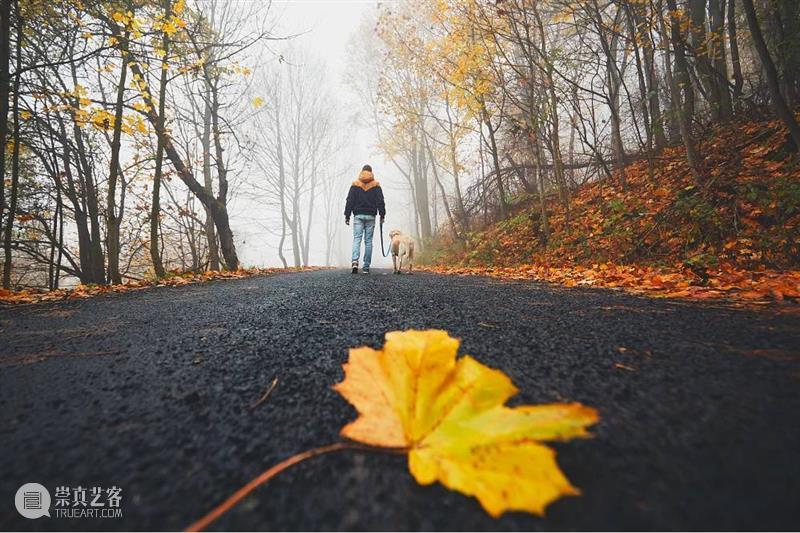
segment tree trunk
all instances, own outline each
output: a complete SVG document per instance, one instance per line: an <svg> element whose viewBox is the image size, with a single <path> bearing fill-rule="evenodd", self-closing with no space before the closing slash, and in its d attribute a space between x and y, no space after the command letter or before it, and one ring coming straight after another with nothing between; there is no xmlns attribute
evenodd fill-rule
<svg viewBox="0 0 800 533"><path fill-rule="evenodd" d="M775 66L763 37L752 0L742 0L743 6L754 45L764 68L773 105L777 114L789 131L795 150L800 150L800 128L791 110L781 94L779 77Z"/></svg>
<svg viewBox="0 0 800 533"><path fill-rule="evenodd" d="M699 159L691 132L691 116L686 106L681 105L680 87L681 79L685 77L688 83L688 68L686 63L683 39L680 30L680 21L675 0L667 0L668 7L670 12L670 39L676 59L676 66L681 74L679 79L668 73L673 110L676 116L681 135L686 151L687 161L696 181L700 181L699 164ZM684 85L684 98L693 98L690 87L688 93ZM661 19L663 33L666 39L665 22Z"/></svg>
<svg viewBox="0 0 800 533"><path fill-rule="evenodd" d="M64 222L63 209L63 203L60 184L56 187L56 207L54 215L54 224L53 229L54 235L58 235L58 240L53 242L53 253L51 253L51 265L49 280L49 289L54 290L59 288L59 280L63 255ZM58 254L54 253L57 248Z"/></svg>
<svg viewBox="0 0 800 533"><path fill-rule="evenodd" d="M84 141L84 135L73 113L72 118L73 122L72 126L76 152L76 165L82 185L82 199L85 203L90 232L89 249L89 283L102 284L106 283L105 268L105 262L103 253L100 223L100 210L98 202L99 196L92 166L89 159ZM70 68L73 85L77 86L80 82L75 64L71 63ZM79 99L73 99L73 107L80 107ZM122 40L122 35L116 36ZM74 52L71 47L70 53Z"/></svg>
<svg viewBox="0 0 800 533"><path fill-rule="evenodd" d="M423 130L421 123L418 127L414 141L414 162L412 169L414 184L415 202L418 213L421 233L420 246L425 246L429 241L433 233L430 210L427 171L428 164L426 154L422 143L422 139L426 134Z"/></svg>
<svg viewBox="0 0 800 533"><path fill-rule="evenodd" d="M111 147L110 165L108 183L106 212L107 216L107 238L106 242L108 263L108 281L112 284L122 284L119 268L120 242L120 233L121 217L117 214L116 199L116 192L117 180L121 177L120 166L120 154L124 96L127 74L128 54L123 54L120 76L118 84Z"/></svg>
<svg viewBox="0 0 800 533"><path fill-rule="evenodd" d="M457 154L457 144L449 98L447 91L445 89L445 108L448 120L448 136L450 160L452 169L456 199L457 218L461 225L464 235L468 231L469 225L468 215L467 215L460 184L460 176L458 159Z"/></svg>
<svg viewBox="0 0 800 533"><path fill-rule="evenodd" d="M490 143L489 145L494 169L495 178L499 199L500 219L505 220L508 215L508 209L505 188L503 183L498 151L496 140L495 131L488 116L485 106L483 110L484 120L488 130Z"/></svg>
<svg viewBox="0 0 800 533"><path fill-rule="evenodd" d="M5 178L6 146L7 142L10 81L9 71L10 67L10 42L11 26L10 21L12 0L0 0L0 223L2 222L5 206Z"/></svg>
<svg viewBox="0 0 800 533"><path fill-rule="evenodd" d="M292 206L291 228L292 248L294 264L296 268L302 267L300 237L301 225L298 214L300 208L299 201L299 195L298 186L293 187Z"/></svg>
<svg viewBox="0 0 800 533"><path fill-rule="evenodd" d="M311 240L312 222L314 211L315 198L317 165L317 154L313 152L312 159L311 184L309 194L309 204L307 214L305 237L302 254L303 266L309 266L310 240Z"/></svg>
<svg viewBox="0 0 800 533"><path fill-rule="evenodd" d="M283 150L282 136L280 116L280 104L276 101L275 136L276 134L276 146L278 166L279 194L280 199L281 235L278 247L278 254L284 268L289 267L283 251L286 238L286 225L287 217L285 195L286 179L285 164Z"/></svg>
<svg viewBox="0 0 800 533"><path fill-rule="evenodd" d="M302 106L297 102L296 114L294 123L292 152L293 158L292 164L293 174L291 227L292 249L294 262L294 266L298 268L302 265L301 258L301 237L302 226L299 219L300 205L300 191L302 176L300 158L301 160L301 127L301 120Z"/></svg>
<svg viewBox="0 0 800 533"><path fill-rule="evenodd" d="M64 174L67 184L65 192L73 207L75 224L78 235L78 243L80 270L79 277L82 284L94 283L91 250L91 237L85 208L80 201L81 197L76 188L75 178L72 172L72 156L71 145L67 137L64 123L59 121L61 141L64 148L61 155L63 163Z"/></svg>
<svg viewBox="0 0 800 533"><path fill-rule="evenodd" d="M649 107L651 128L654 139L654 147L656 152L660 152L667 144L664 130L664 126L659 97L659 84L655 64L655 45L648 25L641 33L644 41L643 57L645 68ZM640 18L636 17L637 23Z"/></svg>
<svg viewBox="0 0 800 533"><path fill-rule="evenodd" d="M219 125L219 96L218 88L219 76L215 75L210 81L212 102L211 111L211 116L212 138L215 151L215 160L217 172L217 182L218 186L217 201L227 210L228 191L227 168L225 165L223 144L222 143L222 136ZM219 263L219 252L215 239L214 244L214 252L217 258L217 263Z"/></svg>
<svg viewBox="0 0 800 533"><path fill-rule="evenodd" d="M729 88L727 65L727 56L725 44L725 33L724 29L725 17L725 0L709 0L711 40L708 46L713 75L713 80L718 100L719 112L719 118L724 121L732 118L733 110Z"/></svg>
<svg viewBox="0 0 800 533"><path fill-rule="evenodd" d="M617 64L617 54L619 38L618 34L612 34L610 43L608 40L600 9L596 1L594 1L594 15L601 46L606 57L606 81L608 88L608 104L611 115L612 143L612 152L617 162L617 168L623 189L627 188L625 172L625 155L621 132L621 121L619 111L619 94L622 83L622 73ZM619 23L622 12L618 7L614 21L615 26Z"/></svg>
<svg viewBox="0 0 800 533"><path fill-rule="evenodd" d="M728 9L727 13L729 42L732 68L733 68L734 82L733 96L734 102L739 102L742 96L743 82L744 84L738 42L737 26L735 12L735 8L736 0L728 0Z"/></svg>
<svg viewBox="0 0 800 533"><path fill-rule="evenodd" d="M210 81L205 77L205 89L203 99L204 103L203 124L203 130L201 142L203 151L203 170L204 188L209 195L213 195L213 184L211 168L211 133L212 111ZM206 216L204 227L209 256L209 269L213 271L220 271L220 263L219 254L213 216L210 209L206 206L205 210Z"/></svg>
<svg viewBox="0 0 800 533"><path fill-rule="evenodd" d="M654 139L653 130L653 125L651 121L648 104L649 104L648 92L643 55L639 42L646 40L641 37L644 32L638 31L631 6L626 6L626 18L629 35L629 40L633 49L640 95L640 110L643 120L646 134L645 147L648 163L648 169L652 178L652 169L653 163L652 152Z"/></svg>
<svg viewBox="0 0 800 533"><path fill-rule="evenodd" d="M707 0L689 0L687 4L691 23L689 27L689 43L692 54L695 58L694 65L697 76L700 82L699 87L707 100L711 109L713 119L717 121L721 119L721 109L718 88L716 84L711 61L710 49L706 33L706 16Z"/></svg>
<svg viewBox="0 0 800 533"><path fill-rule="evenodd" d="M673 47L673 54L675 58L675 66L673 78L683 95L683 99L682 112L689 122L693 120L695 108L694 97L694 90L689 72L689 65L686 56L686 45L683 34L681 16L676 4L676 0L666 0L670 18L670 30L669 39ZM681 99L674 102L681 107ZM675 115L680 112L676 109L671 110Z"/></svg>
<svg viewBox="0 0 800 533"><path fill-rule="evenodd" d="M543 71L546 81L550 119L550 148L556 182L558 187L560 200L565 208L567 219L570 215L569 204L569 197L563 165L563 159L560 147L560 130L557 98L555 81L553 75L554 67L549 58L548 48L544 25L540 16L537 5L534 1L531 5L537 24L542 55L547 59Z"/></svg>
<svg viewBox="0 0 800 533"><path fill-rule="evenodd" d="M767 38L772 46L767 46L777 52L774 60L781 84L782 93L789 108L793 109L800 95L800 42L797 38L800 34L800 5L797 0L774 0L763 3L771 12L769 17L773 22L774 31L767 32Z"/></svg>
<svg viewBox="0 0 800 533"><path fill-rule="evenodd" d="M56 242L56 236L58 233L58 226L59 214L61 207L61 191L59 186L56 186L56 204L53 217L53 238L51 239L48 266L48 290L54 290L55 270L55 261L57 245Z"/></svg>
<svg viewBox="0 0 800 533"><path fill-rule="evenodd" d="M608 67L609 105L611 114L612 144L612 150L617 166L618 173L623 190L627 189L625 165L625 153L621 131L621 123L619 105L619 96L622 80L617 71L615 65L609 64ZM608 58L610 63L616 61L616 48L612 43L611 50L612 55Z"/></svg>
<svg viewBox="0 0 800 533"><path fill-rule="evenodd" d="M9 209L6 216L4 250L3 281L3 288L9 289L11 285L11 273L12 261L11 246L13 234L13 225L16 212L19 184L20 131L19 102L21 59L23 32L18 0L15 4L17 26L16 39L16 63L13 93L13 114L14 128L12 162L12 174ZM5 152L5 143L0 148Z"/></svg>
<svg viewBox="0 0 800 533"><path fill-rule="evenodd" d="M149 250L155 276L160 278L166 275L162 260L159 245L159 231L161 211L160 206L160 194L163 171L164 146L160 136L157 140L157 146L155 158L155 167L150 216L150 237ZM165 109L166 91L168 80L168 60L170 44L168 33L164 32L162 43L163 53L159 89L158 125L163 130L165 126ZM171 0L164 0L164 13L165 19L171 15Z"/></svg>
<svg viewBox="0 0 800 533"><path fill-rule="evenodd" d="M534 130L530 130L528 137L528 143L535 160L537 188L539 200L540 214L540 226L543 244L546 244L550 237L550 231L547 211L545 191L544 176L541 159L541 148L539 142L539 137Z"/></svg>
<svg viewBox="0 0 800 533"><path fill-rule="evenodd" d="M673 66L668 44L664 44L667 51L663 54L664 58L664 74L668 89L667 94L669 99L668 103L669 109L666 114L668 121L668 137L669 143L674 144L680 140L680 128L678 118L678 114L671 111L681 105L680 100L674 101L671 84L674 78L673 73ZM662 40L669 44L669 37L664 27L662 27ZM680 98L680 93L677 94L678 98Z"/></svg>

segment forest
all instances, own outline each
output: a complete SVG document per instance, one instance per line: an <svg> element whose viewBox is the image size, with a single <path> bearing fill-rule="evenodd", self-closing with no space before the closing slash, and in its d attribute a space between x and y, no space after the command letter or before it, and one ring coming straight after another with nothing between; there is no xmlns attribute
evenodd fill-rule
<svg viewBox="0 0 800 533"><path fill-rule="evenodd" d="M664 285L664 273L680 285L706 285L710 276L723 288L759 284L746 272L774 268L776 279L798 265L800 175L797 164L798 128L797 116L800 7L795 2L718 0L602 2L538 2L505 0L494 2L407 2L385 8L372 32L365 31L358 63L374 65L360 92L368 98L381 148L406 179L413 198L418 240L429 243L428 260L447 272L494 272L562 282L615 285ZM756 297L773 292L798 298L797 277L789 276L749 293Z"/></svg>
<svg viewBox="0 0 800 533"><path fill-rule="evenodd" d="M366 128L374 153L399 187L407 229L420 243L430 263L484 265L682 262L703 271L727 254L749 269L758 264L780 269L797 267L799 126L795 112L800 94L800 5L789 0L634 0L630 1L414 0L375 3L365 14L347 49L346 83L356 105L330 90L323 61L276 28L275 8L267 3L202 0L137 1L3 0L0 93L3 146L0 184L4 288L59 288L64 279L83 284L109 284L242 267L230 203L240 198L268 217L262 229L278 241L271 251L280 266L336 265L341 229L340 205L353 163L340 157L349 133L340 124L355 119ZM767 159L746 158L750 145L730 145L750 139ZM315 257L311 243L325 243Z"/></svg>
<svg viewBox="0 0 800 533"><path fill-rule="evenodd" d="M330 198L336 141L329 125L336 105L319 80L325 66L272 31L268 3L172 0L157 2L21 1L3 1L1 103L3 150L2 173L3 287L40 287L54 289L69 284L99 285L161 278L178 273L240 269L241 265L230 210L231 198L247 196L271 207L269 231L281 237L277 252L283 265L301 266L309 263L309 234L314 214L330 209L322 197ZM268 61L256 62L257 54L267 54ZM284 53L296 63L285 67Z"/></svg>
<svg viewBox="0 0 800 533"><path fill-rule="evenodd" d="M800 524L800 313L800 0L0 0L0 436L0 531L550 531L785 531Z"/></svg>

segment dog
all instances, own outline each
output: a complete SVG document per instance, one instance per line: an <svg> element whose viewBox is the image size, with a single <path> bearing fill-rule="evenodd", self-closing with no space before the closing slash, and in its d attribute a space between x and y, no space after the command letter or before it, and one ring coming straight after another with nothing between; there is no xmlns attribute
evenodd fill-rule
<svg viewBox="0 0 800 533"><path fill-rule="evenodd" d="M408 274L412 272L415 253L415 243L412 237L403 234L400 230L394 229L389 234L391 241L390 247L394 266L394 273L398 274L402 273L402 269L404 262L408 265Z"/></svg>

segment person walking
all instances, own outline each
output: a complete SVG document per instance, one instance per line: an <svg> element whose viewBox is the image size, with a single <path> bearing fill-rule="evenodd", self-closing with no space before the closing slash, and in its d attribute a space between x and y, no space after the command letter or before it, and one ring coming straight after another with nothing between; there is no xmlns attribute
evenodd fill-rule
<svg viewBox="0 0 800 533"><path fill-rule="evenodd" d="M380 223L383 224L386 212L383 193L380 184L375 180L371 165L364 165L357 179L351 186L347 197L344 215L346 225L350 224L351 213L353 217L353 232L352 261L351 266L353 275L358 273L362 237L364 242L363 273L369 274L372 252L373 233L375 228L376 216L380 214Z"/></svg>

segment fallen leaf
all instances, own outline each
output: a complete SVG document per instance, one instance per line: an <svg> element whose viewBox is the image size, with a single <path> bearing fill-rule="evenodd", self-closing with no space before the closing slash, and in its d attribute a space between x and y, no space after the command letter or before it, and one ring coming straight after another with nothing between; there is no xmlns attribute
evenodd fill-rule
<svg viewBox="0 0 800 533"><path fill-rule="evenodd" d="M750 291L743 291L738 295L742 298L747 299L758 299L766 297L767 293L762 291L752 290Z"/></svg>
<svg viewBox="0 0 800 533"><path fill-rule="evenodd" d="M540 442L591 436L585 428L599 420L596 410L578 403L507 407L503 404L518 391L506 374L482 364L470 356L456 358L459 342L441 330L416 331L388 332L382 351L366 347L351 349L348 362L344 365L345 379L333 387L358 410L358 418L344 427L340 433L350 439L375 446L407 449L410 472L420 484L430 484L438 481L451 489L476 497L490 515L497 517L507 510L519 510L541 515L548 504L562 496L579 494L557 466L554 451Z"/></svg>
<svg viewBox="0 0 800 533"><path fill-rule="evenodd" d="M75 299L91 297L110 292L127 292L148 287L179 286L220 279L241 278L274 274L282 272L312 271L321 269L326 267L303 267L286 269L278 268L251 268L234 271L207 271L203 273L186 272L182 273L170 273L170 277L154 280L132 280L118 285L79 285L71 289L58 289L46 291L36 289L15 291L0 288L0 303L20 304L65 299Z"/></svg>

